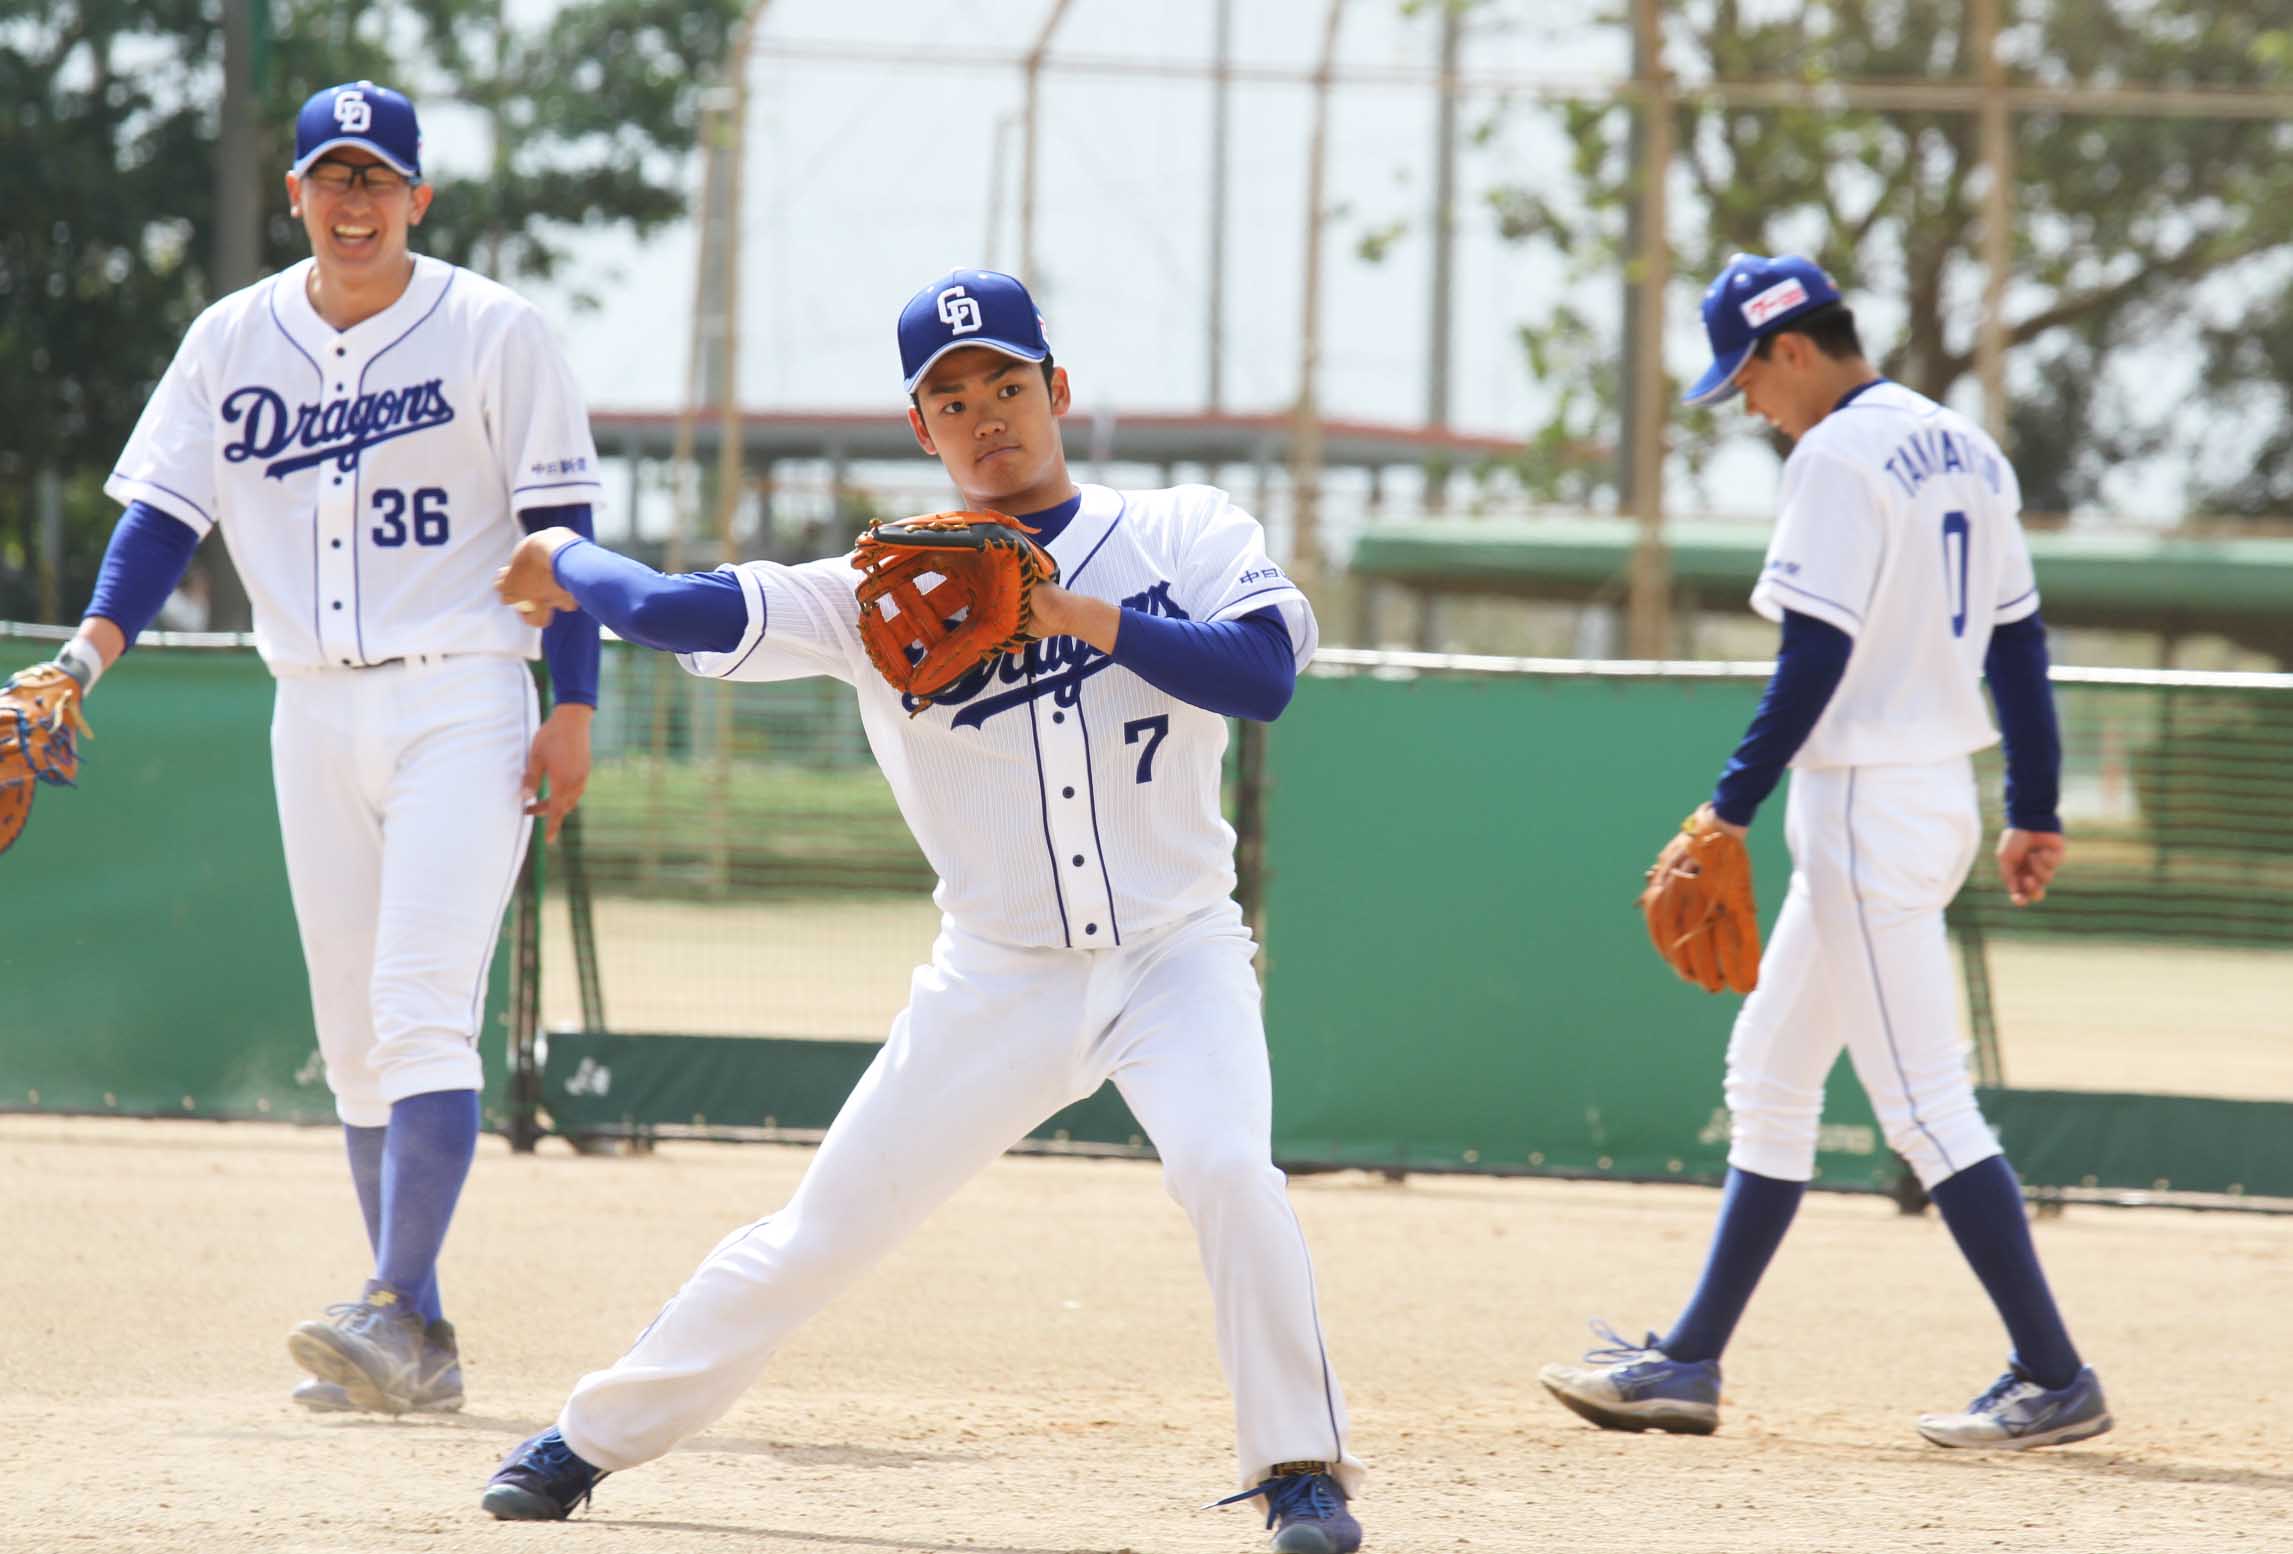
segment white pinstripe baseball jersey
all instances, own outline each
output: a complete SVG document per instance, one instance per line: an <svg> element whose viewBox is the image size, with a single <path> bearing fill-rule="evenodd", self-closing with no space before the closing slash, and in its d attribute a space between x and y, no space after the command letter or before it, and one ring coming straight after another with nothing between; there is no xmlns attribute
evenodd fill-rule
<svg viewBox="0 0 2293 1554"><path fill-rule="evenodd" d="M204 533L219 526L251 600L258 649L275 671L348 666L422 653L487 653L536 657L540 636L493 596L490 581L522 535L514 513L530 507L603 501L598 463L580 394L539 313L521 298L475 273L419 255L406 293L384 312L338 334L308 302L309 260L212 304L190 328L104 489L122 504L141 499Z"/></svg>
<svg viewBox="0 0 2293 1554"><path fill-rule="evenodd" d="M2015 472L1993 441L1968 419L1911 390L1884 380L1860 392L1801 437L1783 471L1780 515L1751 604L1778 622L1787 608L1825 621L1850 635L1856 643L1839 687L1792 764L1797 768L1930 763L1984 748L1997 740L1982 693L1984 662L1993 626L2025 618L2040 604L2020 517L2020 492Z"/></svg>
<svg viewBox="0 0 2293 1554"><path fill-rule="evenodd" d="M730 652L681 656L687 670L714 679L775 680L826 673L856 686L869 743L915 836L941 880L934 899L957 925L986 939L1023 946L1111 947L1220 901L1234 889L1233 834L1219 810L1226 719L1165 694L1076 638L1047 638L972 675L915 717L869 663L857 631L856 573L845 556L792 566L757 561L735 567L748 608L748 631ZM1268 557L1260 524L1213 487L1126 491L1084 485L1079 512L1049 546L1069 590L1161 615L1213 621L1278 606L1301 668L1313 656L1318 632L1308 603Z"/></svg>

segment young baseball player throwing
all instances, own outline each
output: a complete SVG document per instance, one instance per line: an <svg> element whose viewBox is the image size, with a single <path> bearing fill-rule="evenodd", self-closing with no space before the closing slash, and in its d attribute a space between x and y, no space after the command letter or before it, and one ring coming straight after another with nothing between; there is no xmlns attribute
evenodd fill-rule
<svg viewBox="0 0 2293 1554"><path fill-rule="evenodd" d="M1027 290L1008 274L959 269L921 290L901 313L898 334L913 430L974 510L1016 516L1062 579L1022 589L1027 642L922 697L894 686L911 665L867 640L860 609L876 592L848 557L669 578L563 530L525 540L501 584L504 598L536 615L580 606L631 640L678 655L689 673L736 681L830 675L854 686L871 747L938 878L943 928L881 1052L844 1105L788 1205L723 1240L622 1358L578 1381L554 1426L520 1445L493 1476L483 1506L502 1519L563 1519L605 1475L656 1459L730 1408L789 1334L1040 1120L1112 1080L1160 1151L1167 1188L1192 1218L1213 1292L1220 1360L1235 1395L1240 1499L1263 1496L1278 1551L1346 1554L1361 1538L1346 1503L1359 1483L1341 1395L1325 1351L1307 1249L1270 1156L1270 1083L1250 934L1232 898L1234 836L1218 807L1227 715L1273 720L1318 641L1311 606L1267 556L1259 524L1214 488L1120 491L1072 482L1057 425L1070 397ZM933 641L965 623L902 584L867 606L874 632L890 617ZM888 524L862 543L868 555L896 528Z"/></svg>
<svg viewBox="0 0 2293 1554"><path fill-rule="evenodd" d="M1824 1080L1844 1044L1892 1147L1910 1162L2003 1319L2013 1347L2006 1374L1959 1413L1921 1415L1919 1432L1941 1447L2030 1448L2087 1439L2112 1427L2102 1388L2073 1345L2035 1255L2018 1181L1979 1111L1965 1059L1942 915L1977 857L1980 824L1970 754L1995 740L1980 692L1987 675L2005 733L2007 827L1994 850L2001 879L2017 907L2038 902L2066 853L2057 808L2059 747L2036 584L2020 524L2018 480L1994 442L1967 419L1875 373L1831 278L1808 259L1737 254L1704 295L1703 316L1714 359L1685 402L1711 405L1741 390L1750 409L1796 441L1783 473L1781 514L1751 603L1783 628L1776 669L1756 718L1690 827L1742 835L1788 763L1794 770L1784 824L1795 872L1726 1055L1726 1095L1734 1131L1719 1221L1701 1282L1669 1333L1634 1344L1595 1324L1611 1346L1543 1371L1542 1381L1565 1406L1605 1428L1706 1434L1717 1428L1721 1354L1812 1177Z"/></svg>
<svg viewBox="0 0 2293 1554"><path fill-rule="evenodd" d="M315 93L300 110L286 198L311 242L312 258L213 304L192 325L105 488L125 506L79 632L50 667L83 696L154 618L208 530L219 529L250 595L258 650L278 681L271 747L282 838L327 1081L334 1095L375 1264L360 1297L293 1331L289 1352L313 1376L294 1396L311 1409L438 1410L460 1407L464 1392L453 1329L442 1317L435 1268L479 1132L479 1023L487 968L535 813L555 828L586 782L598 655L595 622L568 613L538 635L489 586L526 526L585 532L601 488L581 398L539 314L505 289L468 271L409 253L409 234L429 210L415 109L400 93L364 80ZM528 659L540 648L553 670L557 707L539 728Z"/></svg>

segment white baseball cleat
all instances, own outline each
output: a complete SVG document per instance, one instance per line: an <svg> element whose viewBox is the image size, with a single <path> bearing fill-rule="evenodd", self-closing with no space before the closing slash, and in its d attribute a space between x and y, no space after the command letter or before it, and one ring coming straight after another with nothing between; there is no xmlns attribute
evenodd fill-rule
<svg viewBox="0 0 2293 1554"><path fill-rule="evenodd" d="M2106 1433L2114 1423L2099 1381L2091 1367L2082 1368L2067 1386L2049 1390L2015 1366L1958 1414L1921 1414L1916 1427L1925 1439L1941 1447L2021 1450L2081 1441Z"/></svg>

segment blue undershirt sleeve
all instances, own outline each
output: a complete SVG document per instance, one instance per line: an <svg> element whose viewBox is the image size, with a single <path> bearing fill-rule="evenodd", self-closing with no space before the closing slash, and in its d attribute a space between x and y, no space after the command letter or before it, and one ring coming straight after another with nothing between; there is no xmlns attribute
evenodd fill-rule
<svg viewBox="0 0 2293 1554"><path fill-rule="evenodd" d="M1296 685L1296 658L1280 609L1271 606L1228 621L1204 622L1124 609L1112 656L1116 662L1169 695L1218 714L1271 723L1286 708Z"/></svg>
<svg viewBox="0 0 2293 1554"><path fill-rule="evenodd" d="M82 618L103 618L118 626L130 647L155 618L182 579L201 537L189 525L160 509L139 500L129 504L112 533L89 604Z"/></svg>
<svg viewBox="0 0 2293 1554"><path fill-rule="evenodd" d="M590 614L559 612L542 631L542 647L554 703L597 706L601 649L598 622ZM594 539L594 520L589 503L529 508L517 515L528 533L551 527L570 527L587 539Z"/></svg>
<svg viewBox="0 0 2293 1554"><path fill-rule="evenodd" d="M555 576L589 614L625 640L660 651L679 653L723 653L737 647L748 628L748 609L738 579L730 572L717 571L669 575L590 541L568 544L554 559Z"/></svg>
<svg viewBox="0 0 2293 1554"><path fill-rule="evenodd" d="M2058 833L2063 830L2058 811L2061 744L2055 704L2048 677L2049 659L2045 628L2036 612L2020 620L1994 628L1984 665L2001 726L2005 750L2005 800L2008 825L2023 830Z"/></svg>
<svg viewBox="0 0 2293 1554"><path fill-rule="evenodd" d="M1853 645L1851 637L1835 626L1797 611L1785 610L1775 668L1753 720L1720 776L1710 801L1721 820L1747 827L1821 716L1843 677Z"/></svg>

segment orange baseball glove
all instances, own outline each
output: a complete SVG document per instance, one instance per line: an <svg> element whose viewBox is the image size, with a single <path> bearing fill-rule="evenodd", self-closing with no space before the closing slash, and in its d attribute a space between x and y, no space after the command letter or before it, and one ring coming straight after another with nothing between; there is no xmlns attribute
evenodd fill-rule
<svg viewBox="0 0 2293 1554"><path fill-rule="evenodd" d="M858 541L851 565L865 574L857 589L860 634L871 661L887 682L914 701L911 716L971 672L1034 639L1026 629L1031 592L1038 583L1059 581L1057 563L1027 536L1036 532L1003 515L983 512L950 512L871 525Z"/></svg>
<svg viewBox="0 0 2293 1554"><path fill-rule="evenodd" d="M1717 825L1692 813L1646 873L1647 883L1638 900L1657 953L1683 978L1715 993L1725 987L1741 994L1755 990L1761 949L1750 856L1743 842Z"/></svg>
<svg viewBox="0 0 2293 1554"><path fill-rule="evenodd" d="M26 825L37 784L73 785L78 771L77 737L92 733L80 710L82 695L78 682L60 666L48 662L14 674L0 690L0 852L5 852Z"/></svg>

